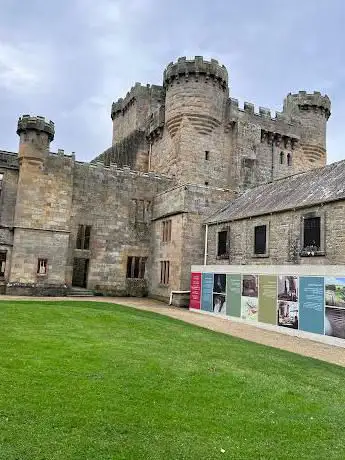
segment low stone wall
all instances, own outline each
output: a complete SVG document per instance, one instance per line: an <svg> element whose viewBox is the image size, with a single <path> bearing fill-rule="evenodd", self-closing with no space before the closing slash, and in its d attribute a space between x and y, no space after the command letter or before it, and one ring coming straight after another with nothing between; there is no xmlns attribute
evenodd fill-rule
<svg viewBox="0 0 345 460"><path fill-rule="evenodd" d="M53 297L57 297L68 296L70 293L70 288L66 286L48 285L42 285L16 284L14 285L8 284L5 291L6 295L20 296Z"/></svg>

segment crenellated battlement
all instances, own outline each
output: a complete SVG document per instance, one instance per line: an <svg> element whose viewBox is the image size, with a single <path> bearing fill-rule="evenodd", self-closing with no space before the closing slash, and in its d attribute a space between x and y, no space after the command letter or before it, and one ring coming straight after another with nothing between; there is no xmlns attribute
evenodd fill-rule
<svg viewBox="0 0 345 460"><path fill-rule="evenodd" d="M44 117L40 116L23 115L18 119L17 132L18 135L29 130L34 130L39 132L43 132L47 134L50 142L54 139L55 131L55 126L53 121L49 120Z"/></svg>
<svg viewBox="0 0 345 460"><path fill-rule="evenodd" d="M77 161L75 163L86 170L97 171L114 176L142 177L147 178L165 181L174 181L174 179L169 175L163 173L149 172L144 172L131 169L130 166L125 165L121 167L116 164L112 162L108 165L104 165L104 163L100 161L95 161L90 163Z"/></svg>
<svg viewBox="0 0 345 460"><path fill-rule="evenodd" d="M123 112L127 110L130 105L137 99L143 99L158 98L163 97L164 90L162 86L156 85L152 85L148 84L143 86L140 82L136 82L127 93L124 99L120 98L115 102L113 102L111 110L111 118L114 119L118 115Z"/></svg>
<svg viewBox="0 0 345 460"><path fill-rule="evenodd" d="M260 117L263 119L273 121L281 121L286 122L287 118L286 114L282 112L277 112L273 115L270 109L261 106L257 107L252 103L245 101L242 108L240 105L238 99L230 97L228 101L229 107L230 116L233 116L237 114L237 112L243 112L256 117Z"/></svg>
<svg viewBox="0 0 345 460"><path fill-rule="evenodd" d="M212 79L218 81L221 86L225 89L228 83L228 75L226 67L224 65L220 65L217 60L211 59L210 61L204 60L202 56L195 56L195 58L189 60L185 57L180 57L175 63L173 62L169 63L164 72L163 79L164 87L168 87L173 81L178 80L182 77L187 79L191 76L197 79L202 74L206 79Z"/></svg>
<svg viewBox="0 0 345 460"><path fill-rule="evenodd" d="M315 91L312 93L308 93L305 91L300 91L294 94L290 93L287 96L284 101L284 107L283 112L291 113L297 106L299 110L303 110L307 111L309 110L318 111L325 115L326 119L330 118L331 110L331 103L328 95L322 95L319 91Z"/></svg>

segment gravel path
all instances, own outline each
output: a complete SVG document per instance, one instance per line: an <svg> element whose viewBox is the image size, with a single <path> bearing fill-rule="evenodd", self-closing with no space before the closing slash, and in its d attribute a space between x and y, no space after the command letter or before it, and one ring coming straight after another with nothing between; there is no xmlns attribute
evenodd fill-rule
<svg viewBox="0 0 345 460"><path fill-rule="evenodd" d="M332 363L345 367L345 349L343 348L322 343L303 338L295 337L272 331L265 330L254 326L217 317L191 312L185 309L170 307L164 303L145 298L132 298L82 297L40 297L38 298L28 297L0 296L0 300L32 300L41 301L45 300L52 301L63 300L109 302L161 314L199 326L215 331L227 334L247 340L285 350Z"/></svg>

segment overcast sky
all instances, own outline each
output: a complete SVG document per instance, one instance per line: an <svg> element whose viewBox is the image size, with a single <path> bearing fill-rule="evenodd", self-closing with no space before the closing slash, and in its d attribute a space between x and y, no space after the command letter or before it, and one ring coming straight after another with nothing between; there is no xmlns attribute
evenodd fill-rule
<svg viewBox="0 0 345 460"><path fill-rule="evenodd" d="M161 84L165 65L180 56L202 55L207 58L216 58L228 68L231 95L239 99L242 105L244 100L276 110L281 110L284 96L290 91L317 90L328 94L332 102L332 114L328 124L328 163L345 157L345 63L345 0L95 0L0 0L0 149L17 151L18 141L15 131L18 116L25 113L46 116L55 122L56 136L51 149L63 148L67 152L75 151L77 159L88 161L111 145L111 127L110 110L112 101L122 97L135 82Z"/></svg>

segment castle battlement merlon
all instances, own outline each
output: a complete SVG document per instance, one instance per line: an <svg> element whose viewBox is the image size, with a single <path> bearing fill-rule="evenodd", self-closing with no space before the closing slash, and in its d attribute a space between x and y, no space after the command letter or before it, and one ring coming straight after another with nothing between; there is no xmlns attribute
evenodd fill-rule
<svg viewBox="0 0 345 460"><path fill-rule="evenodd" d="M195 58L189 60L185 57L181 57L175 63L173 62L169 63L164 72L163 79L165 88L174 81L182 77L187 79L191 76L197 78L201 75L205 76L207 80L208 78L217 80L224 89L227 88L228 82L228 73L226 68L224 65L220 65L218 61L212 58L210 61L204 60L202 56L195 56Z"/></svg>
<svg viewBox="0 0 345 460"><path fill-rule="evenodd" d="M143 85L139 82L136 82L127 93L124 99L120 98L115 102L113 102L111 110L111 118L114 119L118 115L126 110L135 100L140 99L159 98L157 99L163 98L164 89L162 86L150 84Z"/></svg>
<svg viewBox="0 0 345 460"><path fill-rule="evenodd" d="M284 101L284 105L283 112L291 112L292 108L297 106L301 110L320 110L320 112L324 114L327 119L331 116L331 102L328 95L323 95L318 91L314 91L313 93L309 93L305 91L300 91L297 93L289 93Z"/></svg>
<svg viewBox="0 0 345 460"><path fill-rule="evenodd" d="M17 127L17 134L19 135L24 132L31 130L42 132L46 133L48 136L50 142L54 139L55 131L55 127L54 122L41 116L32 116L26 114L19 117Z"/></svg>

